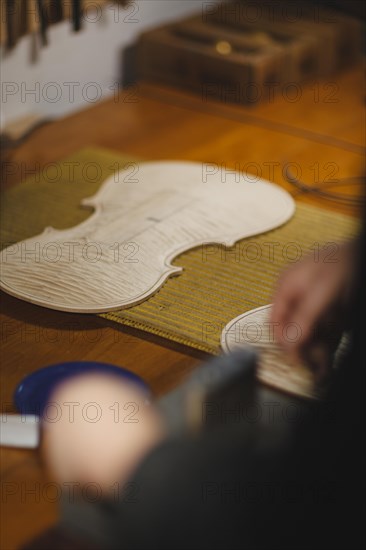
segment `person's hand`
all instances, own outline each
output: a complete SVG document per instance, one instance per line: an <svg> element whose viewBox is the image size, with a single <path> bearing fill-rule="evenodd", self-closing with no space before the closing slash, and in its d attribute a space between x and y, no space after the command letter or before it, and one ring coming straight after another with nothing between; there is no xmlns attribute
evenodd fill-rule
<svg viewBox="0 0 366 550"><path fill-rule="evenodd" d="M304 360L315 369L320 380L326 375L329 367L330 357L345 326L347 306L350 296L354 267L354 260L355 248L354 243L346 243L341 245L334 245L316 251L287 269L279 279L274 295L270 321L273 327L273 332L275 339L290 356L294 360Z"/></svg>
<svg viewBox="0 0 366 550"><path fill-rule="evenodd" d="M124 484L142 459L164 436L163 422L154 407L146 404L146 396L134 385L126 383L112 376L95 374L73 377L58 387L50 401L49 413L47 407L43 416L43 452L52 475L59 483L72 482L82 485L92 482L98 484L104 495L108 495L116 482Z"/></svg>

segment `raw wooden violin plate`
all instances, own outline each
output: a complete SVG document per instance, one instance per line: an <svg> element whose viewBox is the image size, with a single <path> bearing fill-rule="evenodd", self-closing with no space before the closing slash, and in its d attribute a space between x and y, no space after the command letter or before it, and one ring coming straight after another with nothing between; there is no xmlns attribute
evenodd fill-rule
<svg viewBox="0 0 366 550"><path fill-rule="evenodd" d="M286 222L295 212L294 202L290 195L279 187L263 180L256 181L242 173L229 173L219 169L207 171L205 164L186 162L148 162L137 165L133 183L130 177L131 168L108 177L95 196L82 201L82 205L94 208L94 212L85 222L66 230L58 230L48 227L43 233L6 248L1 253L2 267L0 285L3 290L16 297L48 308L75 312L98 313L132 306L148 298L161 288L166 278L181 273L182 268L170 264L175 257L191 248L215 242L231 247L238 240L268 231Z"/></svg>
<svg viewBox="0 0 366 550"><path fill-rule="evenodd" d="M259 354L258 377L262 382L286 392L308 398L318 397L315 385L314 374L305 364L291 362L275 342L273 334L273 326L269 321L271 305L266 305L240 315L229 322L224 329L221 336L221 348L228 353L239 347L252 346L258 350ZM289 331L289 338L295 338L296 334Z"/></svg>

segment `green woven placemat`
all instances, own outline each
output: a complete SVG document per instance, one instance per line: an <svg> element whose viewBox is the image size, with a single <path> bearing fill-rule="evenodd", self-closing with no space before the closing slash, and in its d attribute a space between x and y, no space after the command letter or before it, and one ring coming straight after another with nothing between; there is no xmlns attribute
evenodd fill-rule
<svg viewBox="0 0 366 550"><path fill-rule="evenodd" d="M324 243L330 243L355 235L359 226L353 218L298 203L295 216L284 226L256 237L239 241L233 249L227 249L221 246L199 247L175 258L174 264L184 267L184 272L179 276L168 279L160 291L140 305L101 315L120 324L131 326L195 348L213 353L219 353L221 331L230 320L242 313L270 302L273 286L281 269L288 263ZM78 224L89 216L91 211L80 206L81 199L94 194L104 180L114 172L137 159L115 152L95 148L83 150L59 163L45 166L38 175L34 175L5 193L1 205L1 247L41 233L46 225L62 230ZM333 251L330 245L329 254Z"/></svg>

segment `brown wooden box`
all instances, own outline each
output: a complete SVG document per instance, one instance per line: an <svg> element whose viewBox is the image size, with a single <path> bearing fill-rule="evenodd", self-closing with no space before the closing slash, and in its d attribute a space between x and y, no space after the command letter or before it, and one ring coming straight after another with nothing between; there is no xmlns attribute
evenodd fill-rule
<svg viewBox="0 0 366 550"><path fill-rule="evenodd" d="M268 97L282 84L289 80L297 78L297 64L291 62L294 52L290 52L285 40L281 41L268 40L262 33L244 33L240 30L204 23L200 17L186 19L182 22L147 32L140 37L137 48L137 65L139 77L190 89L202 94L203 101L209 97L217 98L224 102L254 103ZM298 52L299 59L306 56L313 46L312 41L298 41L295 46Z"/></svg>
<svg viewBox="0 0 366 550"><path fill-rule="evenodd" d="M308 79L328 76L341 67L357 60L361 56L362 26L356 19L326 10L317 11L304 3L300 12L294 12L294 5L285 0L266 4L274 7L270 11L262 9L264 2L231 2L223 4L204 3L202 14L142 34L137 45L137 77L192 90L202 95L203 101L213 97L223 102L254 103L272 98L274 93L290 83L298 83ZM257 6L261 9L253 12Z"/></svg>

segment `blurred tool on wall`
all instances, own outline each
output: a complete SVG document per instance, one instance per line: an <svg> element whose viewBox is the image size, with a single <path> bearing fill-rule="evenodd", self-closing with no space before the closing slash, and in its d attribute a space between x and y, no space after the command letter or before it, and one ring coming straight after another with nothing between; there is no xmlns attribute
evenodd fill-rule
<svg viewBox="0 0 366 550"><path fill-rule="evenodd" d="M13 48L21 37L29 33L36 33L40 36L42 45L48 45L47 34L47 27L68 19L70 20L74 31L78 31L82 28L83 12L89 9L98 9L111 2L123 6L127 5L129 0L3 0L1 3L1 43L7 50Z"/></svg>

